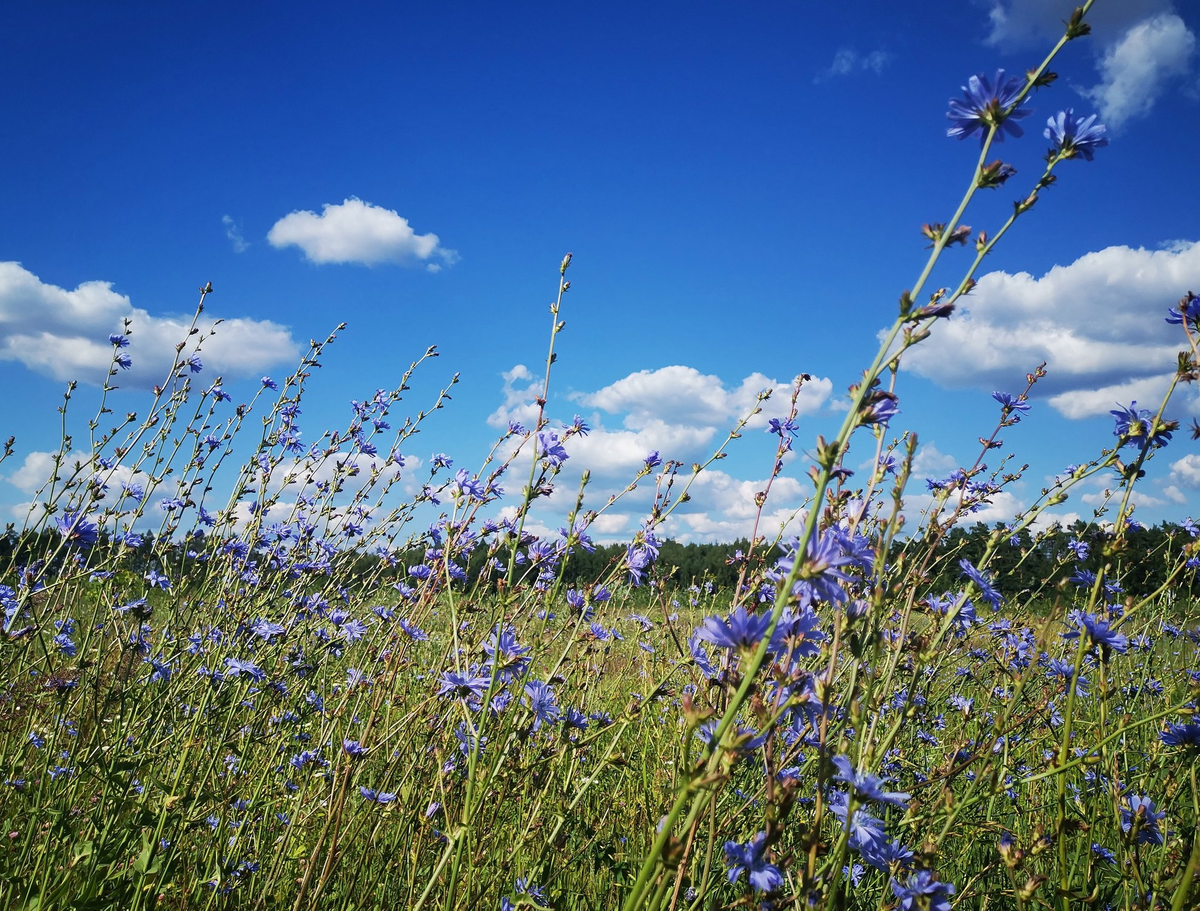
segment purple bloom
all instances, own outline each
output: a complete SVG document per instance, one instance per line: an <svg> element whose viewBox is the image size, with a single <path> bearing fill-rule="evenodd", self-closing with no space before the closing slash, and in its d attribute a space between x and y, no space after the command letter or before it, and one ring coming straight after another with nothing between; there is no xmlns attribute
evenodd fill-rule
<svg viewBox="0 0 1200 911"><path fill-rule="evenodd" d="M490 678L472 671L461 672L446 671L440 679L440 685L437 696L455 696L461 698L481 698L488 689L490 682Z"/></svg>
<svg viewBox="0 0 1200 911"><path fill-rule="evenodd" d="M1193 750L1200 750L1200 724L1192 722L1192 723L1170 723L1167 729L1159 735L1164 745L1184 747Z"/></svg>
<svg viewBox="0 0 1200 911"><path fill-rule="evenodd" d="M707 617L695 631L695 639L708 642L719 647L729 649L752 648L762 639L770 625L771 617L769 613L749 614L743 605L739 605L725 620L715 616Z"/></svg>
<svg viewBox="0 0 1200 911"><path fill-rule="evenodd" d="M231 676L236 677L244 673L251 677L256 682L262 682L266 677L265 672L251 661L228 657L225 662Z"/></svg>
<svg viewBox="0 0 1200 911"><path fill-rule="evenodd" d="M1156 447L1163 447L1171 440L1172 432L1158 425L1158 429L1153 432L1154 415L1148 410L1136 408L1136 400L1127 407L1121 406L1110 412L1115 418L1114 434L1122 439L1122 443L1138 438L1141 449L1145 449L1152 445Z"/></svg>
<svg viewBox="0 0 1200 911"><path fill-rule="evenodd" d="M546 430L538 432L538 457L547 463L552 468L560 468L569 456L561 442L558 433L552 430Z"/></svg>
<svg viewBox="0 0 1200 911"><path fill-rule="evenodd" d="M724 847L729 883L736 883L744 870L748 874L749 883L756 889L763 892L769 892L779 888L783 883L783 876L779 868L766 861L765 850L766 832L758 832L747 844L740 844L733 841L726 841Z"/></svg>
<svg viewBox="0 0 1200 911"><path fill-rule="evenodd" d="M129 340L127 336L123 334L111 334L109 337L109 341L115 348L123 348L129 346Z"/></svg>
<svg viewBox="0 0 1200 911"><path fill-rule="evenodd" d="M1126 636L1111 629L1106 621L1093 615L1080 612L1073 612L1070 618L1076 628L1061 635L1066 639L1074 639L1079 638L1081 632L1086 632L1089 641L1095 646L1101 647L1105 652L1112 650L1122 653L1127 651L1130 642Z"/></svg>
<svg viewBox="0 0 1200 911"><path fill-rule="evenodd" d="M369 788L361 785L359 789L360 794L366 801L379 804L387 804L397 800L397 794Z"/></svg>
<svg viewBox="0 0 1200 911"><path fill-rule="evenodd" d="M1159 827L1159 821L1165 817L1165 812L1156 812L1154 801L1147 797L1129 794L1126 798L1128 805L1121 808L1121 829L1131 836L1136 835L1136 841L1140 844L1162 845L1164 839Z"/></svg>
<svg viewBox="0 0 1200 911"><path fill-rule="evenodd" d="M1002 602L1002 597L999 592L992 584L987 574L975 568L966 558L960 560L960 567L966 577L978 587L982 598L990 603L994 608L998 609Z"/></svg>
<svg viewBox="0 0 1200 911"><path fill-rule="evenodd" d="M1029 403L1020 397L1015 398L1007 393L997 391L992 394L994 400L1001 404L1006 411L1028 412L1031 409Z"/></svg>
<svg viewBox="0 0 1200 911"><path fill-rule="evenodd" d="M96 544L99 534L98 525L81 512L68 510L58 517L55 521L58 532L67 539L67 543L86 549Z"/></svg>
<svg viewBox="0 0 1200 911"><path fill-rule="evenodd" d="M1023 108L1026 99L1016 102L1024 86L1024 80L1016 76L1005 79L1005 70L999 69L992 84L984 73L969 78L968 86L963 86L964 100L950 99L947 116L954 124L947 132L948 137L964 139L979 131L982 145L986 140L990 127L998 127L995 133L995 141L1003 141L1005 132L1017 138L1023 135L1023 129L1014 122L1027 116L1031 111Z"/></svg>
<svg viewBox="0 0 1200 911"><path fill-rule="evenodd" d="M1108 145L1108 139L1103 136L1107 128L1102 124L1095 124L1096 113L1085 119L1078 119L1074 116L1073 109L1069 108L1048 119L1048 128L1044 132L1044 136L1052 141L1054 150L1065 158L1073 158L1077 154L1089 161L1093 160L1094 150Z"/></svg>
<svg viewBox="0 0 1200 911"><path fill-rule="evenodd" d="M558 721L560 717L560 711L551 687L542 681L535 680L525 684L525 693L529 707L534 715L533 730L537 731L543 723L552 724Z"/></svg>
<svg viewBox="0 0 1200 911"><path fill-rule="evenodd" d="M832 778L846 783L863 799L889 804L906 809L911 795L903 792L889 792L881 790L881 786L889 780L866 772L854 769L849 758L843 755L833 757L832 762L838 771Z"/></svg>
<svg viewBox="0 0 1200 911"><path fill-rule="evenodd" d="M894 879L890 883L893 893L900 902L899 907L900 911L952 911L950 898L956 891L953 884L938 882L928 870L917 870L903 884Z"/></svg>

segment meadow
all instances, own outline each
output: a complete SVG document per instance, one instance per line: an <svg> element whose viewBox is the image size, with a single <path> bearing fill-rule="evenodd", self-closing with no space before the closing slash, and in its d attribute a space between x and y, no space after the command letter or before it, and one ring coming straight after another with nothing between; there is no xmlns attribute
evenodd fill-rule
<svg viewBox="0 0 1200 911"><path fill-rule="evenodd" d="M1066 469L1007 527L994 528L968 558L954 530L1020 476L996 450L1032 405L1040 368L1023 389L999 392L975 462L938 479L911 478L917 438L897 428L898 363L968 296L984 258L1060 176L1087 180L1086 163L1107 144L1103 126L1065 110L1048 120L1045 171L1025 182L1006 222L973 234L963 221L975 194L1018 183L996 144L1016 138L1029 94L1052 89L1051 60L1066 43L1086 36L1088 2L1069 19L1061 42L1025 76L975 76L950 107L951 135L979 152L957 211L924 229L931 252L859 381L837 435L812 446L811 493L788 530L759 527L726 557L731 574L684 577L661 561L664 522L767 404L762 398L703 464L685 465L652 451L622 494L591 503L585 478L554 535L527 531L588 423L551 419L545 405L569 299L570 254L555 269L542 408L532 425L511 424L481 465L464 469L450 453L422 465L415 496L405 461L416 433L450 404L449 388L408 418L407 385L432 348L394 386L352 403L347 426L306 434L302 404L333 334L313 345L296 369L239 404L203 370L204 330L181 339L171 370L135 412L112 413L132 324L113 334L110 377L74 432L80 390L72 383L61 404L63 434L53 473L0 543L0 776L0 907L25 909L174 908L453 908L1188 909L1197 907L1200 727L1193 719L1200 679L1192 585L1200 559L1200 528L1187 519L1147 556L1138 547L1131 493L1150 458L1180 438L1165 408L1114 410L1113 446ZM635 489L655 491L638 533L585 579L571 569L593 552L593 523ZM1039 519L1084 480L1106 477L1114 495L1092 520L1067 530ZM1200 304L1186 289L1159 314L1180 327L1176 384L1196 381ZM798 379L789 414L768 422L778 442L771 480L796 469ZM932 270L950 247L964 247L968 262L953 287L927 289ZM1040 559L1051 571L1017 591L1000 574ZM905 496L918 485L933 501L917 521L906 520ZM1154 586L1130 586L1127 573L1150 558L1160 565ZM851 440L874 453L866 472L846 463Z"/></svg>

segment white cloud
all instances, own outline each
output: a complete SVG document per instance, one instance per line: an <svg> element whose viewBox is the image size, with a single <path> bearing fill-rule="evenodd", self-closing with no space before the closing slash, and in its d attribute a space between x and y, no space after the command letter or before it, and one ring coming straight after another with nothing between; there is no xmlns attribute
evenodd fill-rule
<svg viewBox="0 0 1200 911"><path fill-rule="evenodd" d="M1172 463L1169 481L1172 485L1177 485L1192 489L1200 490L1200 455L1194 454L1188 454Z"/></svg>
<svg viewBox="0 0 1200 911"><path fill-rule="evenodd" d="M292 212L276 222L267 235L268 242L277 249L293 245L300 248L311 263L356 263L372 265L388 262L403 264L424 263L429 271L439 271L443 264L452 264L460 259L457 252L441 246L437 234L416 234L408 221L395 211L350 196L341 204L325 204L320 215L308 210Z"/></svg>
<svg viewBox="0 0 1200 911"><path fill-rule="evenodd" d="M718 376L702 374L693 367L675 365L652 370L643 370L629 375L594 393L575 396L581 403L611 413L625 413L624 426L635 431L656 423L701 425L716 428L746 415L753 407L759 392L770 390L772 395L763 412L748 426L765 426L769 417L786 415L791 386L756 372L744 378L738 386L727 389ZM815 378L804 383L797 402L799 415L815 413L828 400L833 384L828 378Z"/></svg>
<svg viewBox="0 0 1200 911"><path fill-rule="evenodd" d="M32 494L50 478L53 472L55 452L35 451L26 455L20 468L5 477L7 481L17 487L22 493Z"/></svg>
<svg viewBox="0 0 1200 911"><path fill-rule="evenodd" d="M120 371L114 380L120 386L147 387L164 381L178 343L188 340L191 317L151 316L146 310L134 307L129 298L114 291L110 282L88 281L71 291L44 282L16 262L0 262L0 360L16 361L37 372L58 380L76 380L97 384L103 383L112 362L113 348L107 337L123 332L123 319L133 321L129 347L123 350L133 360L131 369ZM201 354L206 376L254 376L271 366L296 360L300 353L287 328L270 321L233 318L222 320L214 336L204 342ZM201 335L207 334L218 322L208 311L197 323Z"/></svg>
<svg viewBox="0 0 1200 911"><path fill-rule="evenodd" d="M1007 50L1019 49L1059 37L1063 32L1065 20L1070 11L1070 4L1051 3L1046 0L983 0L978 4L987 7L990 30L985 43ZM1097 3L1087 15L1086 20L1092 27L1091 40L1097 42L1103 47L1118 39L1134 24L1159 13L1172 11L1172 0L1119 0L1119 2Z"/></svg>
<svg viewBox="0 0 1200 911"><path fill-rule="evenodd" d="M914 457L911 474L915 478L920 479L928 477L942 478L960 466L954 456L941 452L932 441L920 445Z"/></svg>
<svg viewBox="0 0 1200 911"><path fill-rule="evenodd" d="M1188 497L1175 485L1168 485L1163 488L1163 494L1172 502L1179 505L1186 505L1189 501Z"/></svg>
<svg viewBox="0 0 1200 911"><path fill-rule="evenodd" d="M1128 30L1121 39L1106 49L1099 63L1101 82L1083 93L1099 106L1101 119L1111 128L1118 128L1128 121L1148 114L1171 80L1188 74L1197 39L1179 16L1173 13L1163 13L1138 23Z"/></svg>
<svg viewBox="0 0 1200 911"><path fill-rule="evenodd" d="M541 393L545 381L535 377L524 364L517 364L511 370L501 373L504 381L502 392L504 401L487 419L488 425L498 428L506 428L510 422L518 422L532 428L537 417L538 409L535 399Z"/></svg>
<svg viewBox="0 0 1200 911"><path fill-rule="evenodd" d="M1200 285L1200 244L1192 243L1172 249L1152 251L1113 246L1084 256L1067 266L1056 266L1038 279L1026 273L991 272L981 278L978 286L949 319L934 327L931 338L907 352L902 365L945 386L989 389L1014 389L1029 371L1045 360L1049 374L1035 388L1035 395L1045 396L1056 410L1072 419L1103 413L1133 397L1149 408L1175 368L1177 351L1185 344L1178 327L1164 323L1165 312L1188 288Z"/></svg>
<svg viewBox="0 0 1200 911"><path fill-rule="evenodd" d="M841 48L836 53L829 67L817 74L814 78L814 83L820 83L834 77L849 75L856 72L864 72L869 71L879 75L892 59L892 54L879 49L863 55L851 48Z"/></svg>
<svg viewBox="0 0 1200 911"><path fill-rule="evenodd" d="M239 253L244 252L250 245L245 239L239 226L232 217L227 214L222 217L222 224L225 226L227 239L231 242L234 252Z"/></svg>

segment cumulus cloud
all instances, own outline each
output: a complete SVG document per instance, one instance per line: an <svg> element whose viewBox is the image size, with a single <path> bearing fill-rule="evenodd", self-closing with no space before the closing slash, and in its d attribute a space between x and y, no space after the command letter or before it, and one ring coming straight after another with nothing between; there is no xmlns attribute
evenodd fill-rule
<svg viewBox="0 0 1200 911"><path fill-rule="evenodd" d="M884 50L877 50L864 54L850 48L841 48L836 53L829 67L814 76L814 83L820 83L835 77L844 76L859 72L872 72L879 75L891 61L893 56Z"/></svg>
<svg viewBox="0 0 1200 911"><path fill-rule="evenodd" d="M934 327L931 338L906 353L903 366L946 386L988 389L1014 389L1028 372L1045 360L1049 375L1035 387L1035 395L1046 397L1055 409L1070 419L1106 413L1117 404L1137 399L1146 407L1167 387L1183 340L1178 327L1164 323L1165 310L1190 287L1200 286L1200 243L1189 243L1158 251L1115 246L1086 255L1066 266L1056 266L1038 279L1027 273L989 272L949 319Z"/></svg>
<svg viewBox="0 0 1200 911"><path fill-rule="evenodd" d="M1180 486L1195 490L1200 490L1200 455L1194 454L1188 454L1172 463L1169 479L1169 483L1176 486Z"/></svg>
<svg viewBox="0 0 1200 911"><path fill-rule="evenodd" d="M1110 129L1119 129L1122 125L1149 112L1160 96L1173 84L1191 73L1196 37L1175 10L1174 0L1124 0L1118 3L1097 4L1086 18L1092 27L1091 44L1095 49L1100 80L1095 86L1079 90L1099 107L1100 118ZM987 43L1009 51L1048 41L1062 34L1064 9L1045 0L980 0L987 9L990 28Z"/></svg>
<svg viewBox="0 0 1200 911"><path fill-rule="evenodd" d="M440 271L443 264L452 264L459 259L457 252L443 247L436 233L417 234L406 219L394 211L350 196L340 204L324 204L321 215L309 210L295 211L278 220L267 234L268 243L277 248L297 245L311 263L357 263L367 265L386 263L408 264L423 263L429 271Z"/></svg>
<svg viewBox="0 0 1200 911"><path fill-rule="evenodd" d="M222 216L222 223L225 227L226 231L226 236L236 253L243 253L250 245L242 234L240 227L230 215L227 214Z"/></svg>
<svg viewBox="0 0 1200 911"><path fill-rule="evenodd" d="M131 320L130 346L123 350L132 360L132 368L120 371L114 381L121 386L147 387L165 380L178 343L188 339L191 317L155 316L133 305L127 296L117 293L107 281L88 281L71 290L48 284L16 262L0 262L0 360L15 361L50 378L102 384L114 357L108 335L122 333L125 318ZM258 375L271 366L297 360L300 351L286 327L273 322L231 317L220 322L207 312L196 324L203 336L216 327L216 334L204 341L200 354L207 375L231 377Z"/></svg>
<svg viewBox="0 0 1200 911"><path fill-rule="evenodd" d="M987 9L990 29L985 43L1007 50L1016 50L1060 37L1070 6L1039 0L977 0L977 4ZM1135 24L1160 13L1172 11L1174 5L1172 0L1122 0L1116 3L1098 3L1089 11L1086 21L1092 25L1091 40L1104 47L1115 41Z"/></svg>
<svg viewBox="0 0 1200 911"><path fill-rule="evenodd" d="M691 366L675 365L652 370L644 370L633 373L593 393L575 396L582 404L611 413L625 413L624 425L629 429L638 430L659 422L665 424L722 425L746 415L752 408L759 392L770 390L773 396L750 426L765 426L769 417L787 413L791 383L782 383L757 372L745 377L736 387L726 388L720 377L703 374ZM803 383L797 403L799 415L815 413L828 400L833 384L828 378L814 378Z"/></svg>
<svg viewBox="0 0 1200 911"><path fill-rule="evenodd" d="M1169 83L1189 73L1197 39L1179 16L1173 13L1164 13L1145 20L1130 28L1121 39L1106 49L1099 63L1101 82L1083 93L1098 105L1102 119L1110 128L1119 128L1128 121L1148 114Z"/></svg>

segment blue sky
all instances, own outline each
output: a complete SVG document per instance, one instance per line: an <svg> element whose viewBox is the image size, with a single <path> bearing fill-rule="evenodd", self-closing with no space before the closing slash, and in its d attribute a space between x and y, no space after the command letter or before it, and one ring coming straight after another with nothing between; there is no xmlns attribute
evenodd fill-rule
<svg viewBox="0 0 1200 911"><path fill-rule="evenodd" d="M811 374L795 459L766 507L768 532L802 502L805 448L839 424L841 402L925 261L920 224L948 219L969 177L978 145L946 138L946 104L973 73L1022 72L1040 62L1070 8L1038 0L941 0L924 4L613 4L579 9L527 4L207 4L202 12L164 4L27 4L2 14L0 176L5 216L0 225L0 435L17 435L17 454L0 468L0 516L21 515L59 435L56 410L66 379L80 378L77 420L91 415L110 333L132 314L134 364L113 407L136 411L204 282L214 284L208 315L225 319L202 358L240 402L252 395L261 374L285 375L310 340L348 323L312 382L302 424L308 441L349 420L349 402L389 386L432 343L442 355L421 369L406 400L412 412L429 407L438 388L458 371L454 399L409 446L413 466L444 450L461 466L477 466L508 417L529 417L529 389L540 379L560 257L574 253L549 407L556 421L582 414L595 429L574 448L562 490L538 512L538 523L557 528L574 498L569 479L590 466L594 506L625 485L649 449L688 463L705 457L764 386L784 392L795 374ZM996 148L1019 172L1005 187L984 194L965 222L993 232L1040 171L1045 119L1063 107L1100 115L1112 143L1091 162L1074 161L985 264L979 290L911 359L898 384L902 412L890 429L919 433L918 479L971 464L997 416L992 390L1020 391L1027 371L1050 360L1030 416L1003 439L1028 474L981 517L1005 521L1056 472L1112 443L1111 407L1156 405L1181 341L1161 317L1188 288L1200 291L1200 178L1194 164L1200 119L1200 12L1170 0L1098 0L1092 37L1071 43L1053 66L1061 78L1034 98L1025 137ZM725 540L749 531L752 503L772 460L771 437L748 431L667 529L681 540ZM1153 461L1138 510L1146 522L1200 513L1200 446L1181 435ZM631 533L647 506L644 489L596 528L602 537ZM1101 482L1056 509L1058 518L1091 517ZM969 254L954 249L934 284L952 284ZM1181 420L1198 411L1190 389L1171 411ZM850 460L870 458L865 437Z"/></svg>

